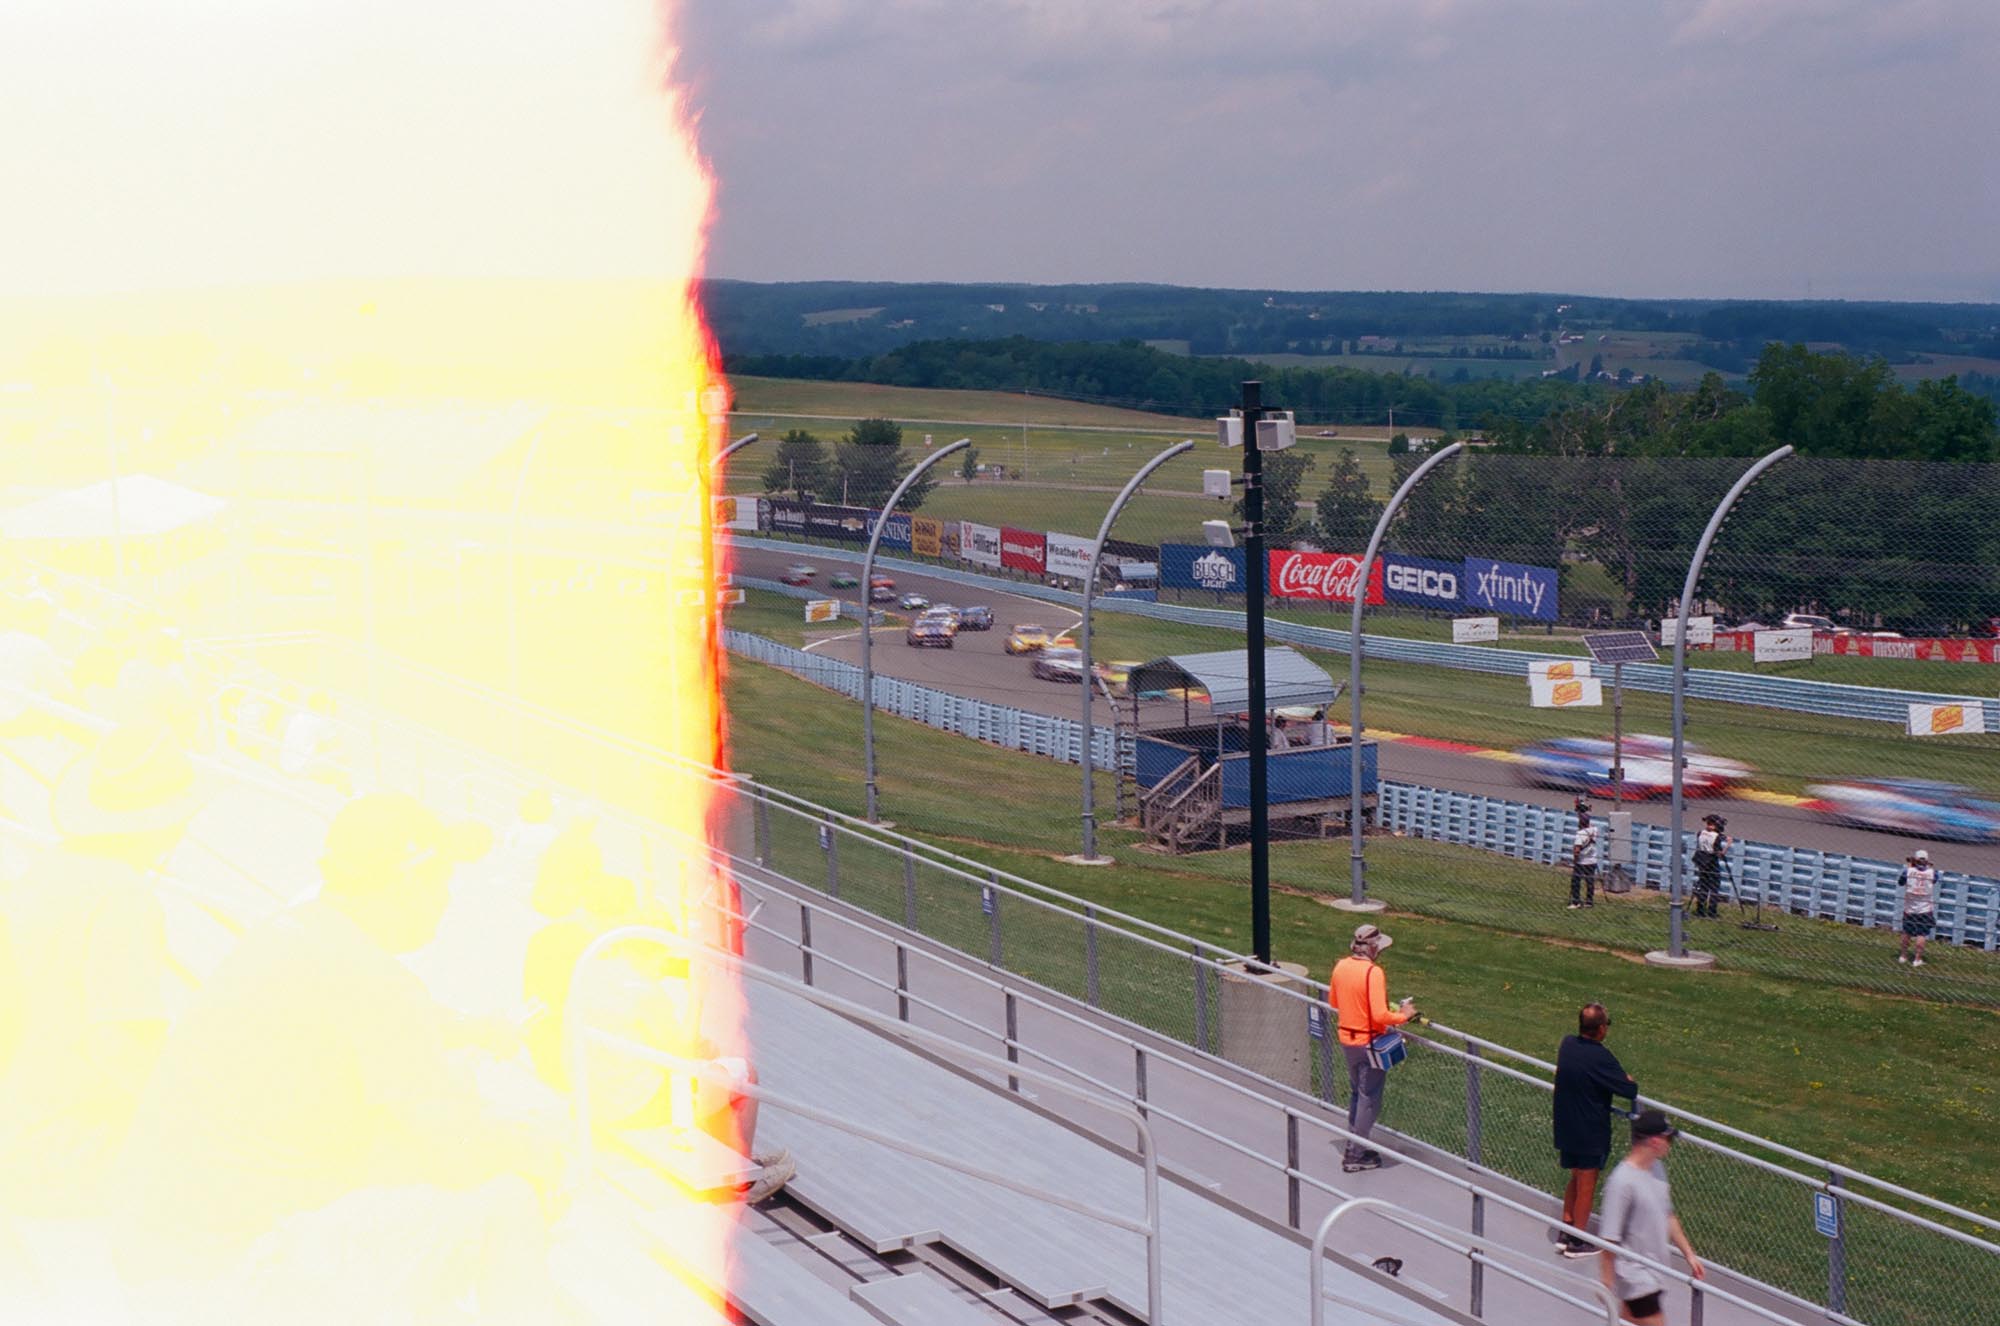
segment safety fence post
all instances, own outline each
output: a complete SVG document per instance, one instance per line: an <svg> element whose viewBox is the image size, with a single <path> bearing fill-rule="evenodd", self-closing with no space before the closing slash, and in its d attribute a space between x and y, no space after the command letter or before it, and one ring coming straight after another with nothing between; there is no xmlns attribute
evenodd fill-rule
<svg viewBox="0 0 2000 1326"><path fill-rule="evenodd" d="M1100 996L1096 912L1094 906L1085 905L1084 942L1085 970L1085 992L1087 1004L1094 1008L1099 1006Z"/></svg>

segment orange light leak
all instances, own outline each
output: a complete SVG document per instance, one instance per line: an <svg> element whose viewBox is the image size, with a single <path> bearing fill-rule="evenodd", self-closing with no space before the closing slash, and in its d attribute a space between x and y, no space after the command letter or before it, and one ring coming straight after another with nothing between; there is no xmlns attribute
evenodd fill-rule
<svg viewBox="0 0 2000 1326"><path fill-rule="evenodd" d="M726 442L728 390L695 297L714 191L674 69L674 4L215 6L159 12L121 0L74 0L30 13L0 52L0 114L47 126L60 150L1 160L30 234L0 261L0 743L0 1136L38 1141L0 1149L0 1321L68 1319L102 1305L134 1320L445 1320L671 1320L727 1295L728 1240L757 1166L740 1084L755 1068L735 978L670 946L598 940L621 925L667 930L682 945L734 946L733 881L715 863L723 725L711 460Z"/></svg>

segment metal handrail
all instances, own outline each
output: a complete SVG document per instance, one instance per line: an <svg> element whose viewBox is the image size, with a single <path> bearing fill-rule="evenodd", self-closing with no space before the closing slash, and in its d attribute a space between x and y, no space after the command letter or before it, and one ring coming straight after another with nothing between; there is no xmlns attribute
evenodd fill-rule
<svg viewBox="0 0 2000 1326"><path fill-rule="evenodd" d="M1496 1262L1481 1249L1456 1244L1423 1226L1432 1224L1440 1229L1450 1229L1444 1223L1379 1198L1354 1196L1330 1211L1318 1226L1310 1248L1309 1281L1311 1295L1310 1326L1324 1326L1324 1263L1327 1242L1335 1224L1357 1208L1382 1210L1388 1220L1523 1281L1577 1306L1590 1307L1582 1300ZM1564 1278L1576 1280L1594 1293L1604 1311L1607 1326L1618 1326L1618 1302L1605 1285L1565 1273ZM1508 1256L1520 1256L1509 1248Z"/></svg>
<svg viewBox="0 0 2000 1326"><path fill-rule="evenodd" d="M634 941L656 943L681 956L703 960L729 970L741 979L753 979L942 1056L1008 1076L1034 1081L1043 1088L1126 1117L1136 1127L1143 1170L1146 1214L1143 1224L1086 1205L908 1141L833 1116L752 1083L731 1083L731 1089L910 1155L1140 1234L1146 1239L1147 1326L1164 1326L1157 1145L1145 1113L1111 1093L1086 1089L1060 1077L1004 1060L759 968L732 954L655 927L622 925L599 935L581 952L570 970L572 987L579 972L612 945ZM580 1000L570 999L565 1006L567 1056L577 1116L580 1152L586 1164L594 1146L582 1046ZM711 1064L620 1040L614 1048L683 1071L714 1070Z"/></svg>

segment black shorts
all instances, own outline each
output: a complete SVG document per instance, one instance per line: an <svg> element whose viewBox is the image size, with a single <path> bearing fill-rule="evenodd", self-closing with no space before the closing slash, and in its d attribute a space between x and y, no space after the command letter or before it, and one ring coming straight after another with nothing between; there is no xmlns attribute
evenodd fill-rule
<svg viewBox="0 0 2000 1326"><path fill-rule="evenodd" d="M1905 913L1902 922L1902 934L1914 937L1927 937L1933 933L1935 922L1934 913Z"/></svg>
<svg viewBox="0 0 2000 1326"><path fill-rule="evenodd" d="M1562 1168L1569 1170L1603 1170L1609 1155L1604 1153L1575 1152L1559 1149L1559 1160Z"/></svg>
<svg viewBox="0 0 2000 1326"><path fill-rule="evenodd" d="M1632 1318L1639 1319L1660 1314L1662 1310L1661 1293L1656 1291L1624 1302L1625 1309Z"/></svg>

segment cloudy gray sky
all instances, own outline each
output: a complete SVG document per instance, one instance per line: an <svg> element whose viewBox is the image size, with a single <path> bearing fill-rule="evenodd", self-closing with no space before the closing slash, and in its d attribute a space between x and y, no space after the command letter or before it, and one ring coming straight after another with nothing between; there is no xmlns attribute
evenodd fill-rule
<svg viewBox="0 0 2000 1326"><path fill-rule="evenodd" d="M687 0L682 52L720 188L710 273L745 279L1128 281L1304 289L1528 289L1655 296L2000 300L2000 0Z"/></svg>

